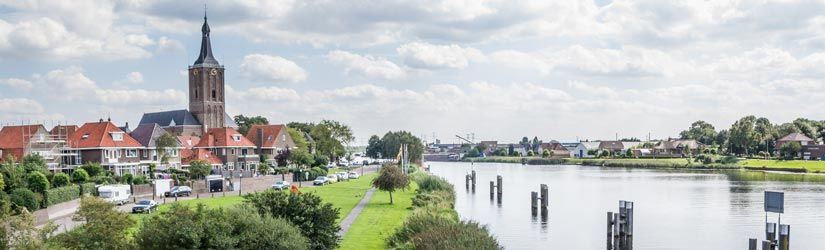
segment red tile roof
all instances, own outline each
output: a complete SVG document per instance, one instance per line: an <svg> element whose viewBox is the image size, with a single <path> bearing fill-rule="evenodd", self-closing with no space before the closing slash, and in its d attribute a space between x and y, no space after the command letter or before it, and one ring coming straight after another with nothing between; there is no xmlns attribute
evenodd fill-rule
<svg viewBox="0 0 825 250"><path fill-rule="evenodd" d="M185 135L181 136L177 136L178 141L180 142L181 146L187 149L190 149L198 144L200 140L200 137L196 136L188 136Z"/></svg>
<svg viewBox="0 0 825 250"><path fill-rule="evenodd" d="M85 124L69 137L69 143L74 148L114 148L137 147L143 147L140 143L111 122L103 121L105 122L94 122ZM111 133L123 133L123 141L114 141Z"/></svg>
<svg viewBox="0 0 825 250"><path fill-rule="evenodd" d="M192 161L201 160L205 161L211 165L224 165L221 159L215 155L210 151L206 149L184 149L180 152L182 165L190 165Z"/></svg>
<svg viewBox="0 0 825 250"><path fill-rule="evenodd" d="M33 136L39 133L46 133L45 127L41 125L22 125L18 126L5 126L0 131L0 149L2 149L2 155L0 155L0 159L5 160L7 157L12 156L18 161L22 160L25 153L25 149Z"/></svg>
<svg viewBox="0 0 825 250"><path fill-rule="evenodd" d="M813 141L812 139L808 137L803 134L799 133L792 133L778 140L779 141Z"/></svg>
<svg viewBox="0 0 825 250"><path fill-rule="evenodd" d="M76 125L58 125L56 126L50 130L50 134L54 136L59 135L66 136L66 138L70 137L79 127Z"/></svg>
<svg viewBox="0 0 825 250"><path fill-rule="evenodd" d="M287 131L287 127L282 124L276 125L253 125L249 130L245 137L255 144L259 144L258 129L262 130L263 139L261 147L264 148L275 148L294 147L294 143L292 139L289 135ZM279 139L280 134L284 132L284 139Z"/></svg>
<svg viewBox="0 0 825 250"><path fill-rule="evenodd" d="M256 147L256 145L249 140L234 129L232 128L227 127L223 128L213 128L209 129L205 135L201 139L195 147L196 148L229 147ZM238 140L234 140L233 136L238 136Z"/></svg>

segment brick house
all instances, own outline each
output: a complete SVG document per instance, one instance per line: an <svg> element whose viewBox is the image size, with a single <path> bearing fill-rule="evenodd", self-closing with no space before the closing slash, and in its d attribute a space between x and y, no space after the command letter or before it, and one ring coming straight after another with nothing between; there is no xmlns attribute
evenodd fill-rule
<svg viewBox="0 0 825 250"><path fill-rule="evenodd" d="M257 149L256 153L266 158L262 159L271 165L275 165L275 156L281 152L288 149L291 150L297 148L293 140L289 134L286 126L282 124L277 125L253 125L249 130L246 136L247 139L256 145Z"/></svg>
<svg viewBox="0 0 825 250"><path fill-rule="evenodd" d="M620 141L600 141L599 144L598 149L601 151L606 151L610 153L612 155L620 154L624 154L624 144Z"/></svg>
<svg viewBox="0 0 825 250"><path fill-rule="evenodd" d="M30 149L29 145L34 141L40 140L42 138L48 133L43 125L36 125L6 126L0 129L0 160L4 161L10 158L14 158L16 162L20 162L24 156L34 153Z"/></svg>
<svg viewBox="0 0 825 250"><path fill-rule="evenodd" d="M674 140L662 141L657 145L653 148L653 154L658 156L679 157L684 157L685 149L689 149L691 154L696 155L700 153L705 146L701 143L696 140L690 139L680 139Z"/></svg>
<svg viewBox="0 0 825 250"><path fill-rule="evenodd" d="M800 133L791 133L777 140L776 147L777 151L783 144L790 142L799 142L801 146L812 145L816 144L812 141L814 140Z"/></svg>
<svg viewBox="0 0 825 250"><path fill-rule="evenodd" d="M139 142L123 131L110 121L102 121L87 123L76 130L69 138L69 145L79 153L80 162L84 163L91 162L98 162L105 168L111 171L116 175L121 175L128 173L135 175L142 174L146 174L146 168L141 166L139 153L144 147Z"/></svg>
<svg viewBox="0 0 825 250"><path fill-rule="evenodd" d="M208 150L222 161L226 170L252 170L256 169L260 161L260 156L255 153L256 145L233 128L225 127L223 128L210 128L193 148L193 150L202 149Z"/></svg>
<svg viewBox="0 0 825 250"><path fill-rule="evenodd" d="M157 146L157 141L162 135L172 135L157 124L151 123L153 124L142 124L135 128L129 135L139 142L144 147L140 151L140 164L147 167L151 164L155 164L158 170L162 170L169 168L180 169L181 167L180 149L182 149L181 143L178 141L177 137L174 137L176 142L173 147L165 149L165 154L167 159L168 165L161 164L162 159L162 155Z"/></svg>

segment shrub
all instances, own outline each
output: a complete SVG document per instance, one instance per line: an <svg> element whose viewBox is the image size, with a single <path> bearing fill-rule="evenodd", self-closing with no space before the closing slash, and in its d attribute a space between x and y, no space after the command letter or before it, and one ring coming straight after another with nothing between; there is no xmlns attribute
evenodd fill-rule
<svg viewBox="0 0 825 250"><path fill-rule="evenodd" d="M463 221L456 223L439 223L412 236L412 244L417 249L462 249L483 250L492 249L490 250L504 249L498 243L496 239L489 233L487 229L476 222L468 221Z"/></svg>
<svg viewBox="0 0 825 250"><path fill-rule="evenodd" d="M719 160L719 163L724 164L735 164L740 160L736 157L731 155L728 155Z"/></svg>
<svg viewBox="0 0 825 250"><path fill-rule="evenodd" d="M0 191L0 218L5 218L5 216L9 215L11 210L12 203L9 195L2 191Z"/></svg>
<svg viewBox="0 0 825 250"><path fill-rule="evenodd" d="M52 178L52 185L55 187L62 187L71 184L71 179L69 175L64 173L56 173Z"/></svg>
<svg viewBox="0 0 825 250"><path fill-rule="evenodd" d="M452 191L454 186L444 179L440 177L430 175L426 175L415 179L419 191L429 191L448 190Z"/></svg>
<svg viewBox="0 0 825 250"><path fill-rule="evenodd" d="M142 175L137 175L139 176L134 177L132 183L132 184L137 185L147 184L149 182L146 179L146 177Z"/></svg>
<svg viewBox="0 0 825 250"><path fill-rule="evenodd" d="M31 211L36 210L40 208L40 204L35 193L28 189L24 188L16 188L11 193L11 202L18 207L24 207Z"/></svg>
<svg viewBox="0 0 825 250"><path fill-rule="evenodd" d="M46 207L50 206L64 202L69 201L76 199L80 197L80 186L76 185L69 185L71 186L66 186L47 190L45 195L46 201Z"/></svg>
<svg viewBox="0 0 825 250"><path fill-rule="evenodd" d="M73 221L85 221L82 225L75 229L49 240L61 245L61 247L71 249L134 249L133 242L130 238L128 231L135 223L128 214L118 211L113 204L96 197L82 199L80 207L73 217Z"/></svg>
<svg viewBox="0 0 825 250"><path fill-rule="evenodd" d="M90 177L94 177L99 175L104 172L104 170L100 165L99 163L89 162L87 162L87 163L81 166L80 168L86 171L87 173Z"/></svg>
<svg viewBox="0 0 825 250"><path fill-rule="evenodd" d="M84 183L79 185L80 189L82 195L93 195L91 196L97 195L96 187L94 186L97 184L93 183Z"/></svg>
<svg viewBox="0 0 825 250"><path fill-rule="evenodd" d="M450 218L442 216L436 213L432 213L426 210L414 210L408 217L402 225L395 230L397 231L387 239L387 243L390 248L409 249L413 249L412 241L412 237L422 232L437 227L444 226L457 222Z"/></svg>
<svg viewBox="0 0 825 250"><path fill-rule="evenodd" d="M41 172L36 171L28 174L27 178L28 184L29 189L35 192L39 193L43 193L50 188L50 184L47 177Z"/></svg>
<svg viewBox="0 0 825 250"><path fill-rule="evenodd" d="M101 185L117 183L116 182L111 176L98 175L100 176L95 176L91 178L91 181L95 183Z"/></svg>
<svg viewBox="0 0 825 250"><path fill-rule="evenodd" d="M336 222L339 216L339 209L334 207L328 203L322 203L321 199L316 195L312 193L298 194L268 190L266 191L244 195L245 203L250 204L263 216L277 217L286 219L302 230L302 234L308 238L311 249L333 249L337 248L340 240L337 234L340 228Z"/></svg>
<svg viewBox="0 0 825 250"><path fill-rule="evenodd" d="M77 169L72 173L71 178L72 176L72 181L76 183L84 183L88 181L89 179L90 178L88 173L83 169Z"/></svg>
<svg viewBox="0 0 825 250"><path fill-rule="evenodd" d="M442 210L452 210L454 206L455 197L453 191L439 190L438 191L426 192L419 192L412 198L412 202L413 206L418 207L432 206L433 207Z"/></svg>
<svg viewBox="0 0 825 250"><path fill-rule="evenodd" d="M123 183L128 184L132 184L133 182L133 178L134 178L132 174L131 173L127 173L123 175L121 179L122 179Z"/></svg>

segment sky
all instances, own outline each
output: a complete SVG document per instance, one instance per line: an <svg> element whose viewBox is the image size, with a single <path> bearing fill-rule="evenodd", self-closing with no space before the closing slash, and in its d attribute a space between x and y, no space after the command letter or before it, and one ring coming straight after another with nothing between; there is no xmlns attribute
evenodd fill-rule
<svg viewBox="0 0 825 250"><path fill-rule="evenodd" d="M778 124L800 117L822 120L825 107L825 2L793 0L769 1L547 0L387 0L373 1L283 0L237 1L93 0L53 1L0 0L0 124L43 122L49 127L58 122L82 125L108 116L118 125L138 123L142 113L188 108L186 70L197 58L206 3L214 53L226 70L226 111L231 115L262 115L272 123L333 119L352 126L358 144L364 144L370 135L405 129L431 142L433 136L445 142L457 142L455 135L473 134L475 140L517 141L523 136L557 140L676 137L694 121L703 119L722 130L744 115L763 116Z"/></svg>

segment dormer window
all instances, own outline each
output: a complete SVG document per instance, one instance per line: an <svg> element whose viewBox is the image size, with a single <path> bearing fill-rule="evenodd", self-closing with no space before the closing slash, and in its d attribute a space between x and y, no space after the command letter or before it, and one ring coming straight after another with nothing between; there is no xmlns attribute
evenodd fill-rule
<svg viewBox="0 0 825 250"><path fill-rule="evenodd" d="M123 132L112 132L111 134L113 141L123 141Z"/></svg>
<svg viewBox="0 0 825 250"><path fill-rule="evenodd" d="M233 140L236 141L241 141L241 135L237 134L236 134L232 136Z"/></svg>
<svg viewBox="0 0 825 250"><path fill-rule="evenodd" d="M271 141L272 139L272 135L270 135L267 137L267 141Z"/></svg>
<svg viewBox="0 0 825 250"><path fill-rule="evenodd" d="M81 139L88 139L89 138L89 134L87 133L86 133L82 135Z"/></svg>

